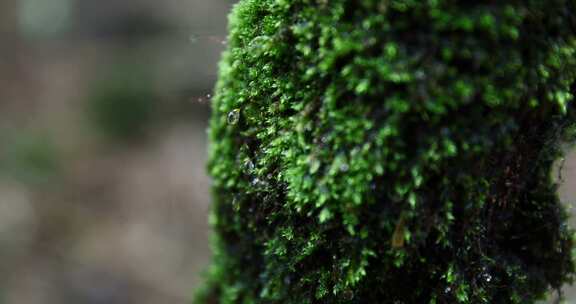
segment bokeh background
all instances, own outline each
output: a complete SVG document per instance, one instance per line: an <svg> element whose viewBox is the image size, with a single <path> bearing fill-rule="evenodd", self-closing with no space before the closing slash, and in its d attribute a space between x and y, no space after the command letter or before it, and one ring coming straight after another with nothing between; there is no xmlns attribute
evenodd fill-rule
<svg viewBox="0 0 576 304"><path fill-rule="evenodd" d="M129 303L188 303L210 258L207 217L210 184L206 174L206 132L211 92L217 75L217 62L226 43L227 14L234 0L0 0L0 304Z"/></svg>
<svg viewBox="0 0 576 304"><path fill-rule="evenodd" d="M210 199L210 182L206 175L206 130L212 91L217 73L217 62L226 44L226 17L234 0L0 0L0 304L64 304L69 303L120 304L171 304L188 303L210 258L207 216ZM558 165L555 176L561 176L560 195L569 202L576 197L576 158L571 154Z"/></svg>

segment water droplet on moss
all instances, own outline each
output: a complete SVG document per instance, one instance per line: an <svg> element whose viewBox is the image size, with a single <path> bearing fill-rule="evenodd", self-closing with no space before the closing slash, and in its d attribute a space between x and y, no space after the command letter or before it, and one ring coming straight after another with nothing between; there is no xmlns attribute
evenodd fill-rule
<svg viewBox="0 0 576 304"><path fill-rule="evenodd" d="M257 187L267 187L269 186L268 182L257 177L251 181L252 186Z"/></svg>
<svg viewBox="0 0 576 304"><path fill-rule="evenodd" d="M484 266L483 269L483 270L480 276L482 280L483 280L488 283L492 281L492 276L487 270Z"/></svg>
<svg viewBox="0 0 576 304"><path fill-rule="evenodd" d="M310 161L310 167L309 172L312 174L317 173L321 165L320 161L314 158L311 158Z"/></svg>
<svg viewBox="0 0 576 304"><path fill-rule="evenodd" d="M272 39L268 36L264 35L262 36L258 36L253 39L249 44L249 48L251 51L251 55L256 57L267 51L270 46Z"/></svg>
<svg viewBox="0 0 576 304"><path fill-rule="evenodd" d="M236 125L239 122L240 118L240 110L238 109L234 109L228 113L227 120L228 124L232 125Z"/></svg>
<svg viewBox="0 0 576 304"><path fill-rule="evenodd" d="M251 159L246 159L244 162L244 169L250 173L251 172L255 169L255 166Z"/></svg>
<svg viewBox="0 0 576 304"><path fill-rule="evenodd" d="M236 212L240 210L240 205L236 197L234 197L232 201L232 206L234 211L236 211Z"/></svg>

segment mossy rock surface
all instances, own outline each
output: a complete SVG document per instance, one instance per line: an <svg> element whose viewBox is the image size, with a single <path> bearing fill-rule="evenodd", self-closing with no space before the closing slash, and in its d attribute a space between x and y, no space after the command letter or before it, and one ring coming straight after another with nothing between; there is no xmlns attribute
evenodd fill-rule
<svg viewBox="0 0 576 304"><path fill-rule="evenodd" d="M561 143L574 140L574 92L576 80L576 0L479 1L404 0L242 0L235 7L231 17L229 46L221 63L210 129L210 172L214 181L213 223L215 256L206 285L196 298L199 303L531 303L573 278L572 230L567 227L565 210L558 198L551 167L562 154Z"/></svg>

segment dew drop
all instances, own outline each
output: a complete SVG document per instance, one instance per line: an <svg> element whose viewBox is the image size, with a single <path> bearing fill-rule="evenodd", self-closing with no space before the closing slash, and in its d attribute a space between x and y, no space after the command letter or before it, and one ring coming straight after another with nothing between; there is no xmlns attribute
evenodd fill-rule
<svg viewBox="0 0 576 304"><path fill-rule="evenodd" d="M251 183L252 183L253 186L257 186L261 184L261 180L258 178L254 178Z"/></svg>
<svg viewBox="0 0 576 304"><path fill-rule="evenodd" d="M258 56L265 52L271 42L271 38L268 36L263 35L265 36L260 36L256 37L249 43L249 47L253 56Z"/></svg>
<svg viewBox="0 0 576 304"><path fill-rule="evenodd" d="M240 117L240 111L239 109L235 109L228 113L227 120L228 124L232 125L236 125L239 121Z"/></svg>
<svg viewBox="0 0 576 304"><path fill-rule="evenodd" d="M259 187L264 188L269 186L269 183L266 181L259 178L256 178L252 180L252 185L255 187Z"/></svg>
<svg viewBox="0 0 576 304"><path fill-rule="evenodd" d="M234 211L239 211L240 209L240 205L236 197L234 197L232 201L232 206Z"/></svg>
<svg viewBox="0 0 576 304"><path fill-rule="evenodd" d="M246 159L243 164L245 169L249 172L252 172L255 168L255 166L251 159Z"/></svg>
<svg viewBox="0 0 576 304"><path fill-rule="evenodd" d="M313 157L310 161L310 165L309 172L312 174L317 173L321 165L320 161L314 158Z"/></svg>
<svg viewBox="0 0 576 304"><path fill-rule="evenodd" d="M482 276L482 277L485 281L489 283L490 282L492 281L492 277L491 274L487 273L483 273Z"/></svg>

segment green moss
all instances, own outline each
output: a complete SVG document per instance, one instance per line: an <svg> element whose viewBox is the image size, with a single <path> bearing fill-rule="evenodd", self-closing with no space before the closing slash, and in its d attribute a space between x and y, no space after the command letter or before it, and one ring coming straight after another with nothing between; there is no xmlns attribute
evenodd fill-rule
<svg viewBox="0 0 576 304"><path fill-rule="evenodd" d="M38 134L29 130L22 130L6 133L0 130L0 140L4 143L0 148L0 178L4 177L35 186L50 186L61 177L63 161L56 145L46 134Z"/></svg>
<svg viewBox="0 0 576 304"><path fill-rule="evenodd" d="M211 122L210 172L214 180L213 226L216 232L214 243L215 257L206 286L196 299L202 303L532 303L552 288L558 288L573 277L572 232L566 225L566 214L549 174L554 161L562 155L559 143L573 140L573 94L576 82L576 2L572 0L479 2L392 0L245 0L236 5L230 21L230 45L222 60Z"/></svg>

